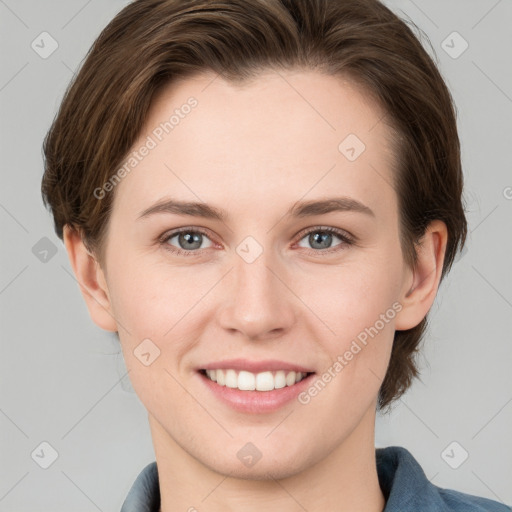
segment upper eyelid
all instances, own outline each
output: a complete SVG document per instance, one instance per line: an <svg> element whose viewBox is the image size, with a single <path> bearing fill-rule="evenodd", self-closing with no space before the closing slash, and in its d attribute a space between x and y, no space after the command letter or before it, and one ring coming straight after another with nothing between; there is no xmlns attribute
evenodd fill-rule
<svg viewBox="0 0 512 512"><path fill-rule="evenodd" d="M183 232L196 232L207 235L211 238L210 233L211 233L207 228L189 227L185 227L181 228L177 228L173 230L167 231L158 238L159 240L164 241L168 240L173 237L178 235Z"/></svg>
<svg viewBox="0 0 512 512"><path fill-rule="evenodd" d="M299 240L305 236L312 232L318 231L319 232L324 231L333 232L331 233L341 237L345 237L354 242L355 237L344 229L328 226L312 226L314 227L305 228L299 232L296 236L301 238Z"/></svg>

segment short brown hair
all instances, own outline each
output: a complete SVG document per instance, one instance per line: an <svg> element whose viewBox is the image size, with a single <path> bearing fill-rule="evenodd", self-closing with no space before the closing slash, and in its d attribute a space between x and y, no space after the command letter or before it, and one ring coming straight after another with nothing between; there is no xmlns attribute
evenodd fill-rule
<svg viewBox="0 0 512 512"><path fill-rule="evenodd" d="M449 233L441 277L449 270L459 248L464 246L467 230L462 194L463 182L455 107L450 93L435 64L407 23L377 0L136 0L127 6L109 23L92 46L79 72L67 89L59 111L44 141L45 172L41 183L44 204L51 207L57 235L62 239L65 224L79 231L85 243L101 263L114 191L99 201L93 191L106 182L122 162L142 129L154 96L163 86L204 71L212 71L235 83L247 81L266 70L307 69L350 79L383 107L393 137L397 168L393 179L400 210L400 240L405 262L412 266L416 260L415 247L432 219L445 221ZM404 393L418 374L415 357L427 323L426 317L415 328L395 333L390 363L378 396L379 410L387 407Z"/></svg>

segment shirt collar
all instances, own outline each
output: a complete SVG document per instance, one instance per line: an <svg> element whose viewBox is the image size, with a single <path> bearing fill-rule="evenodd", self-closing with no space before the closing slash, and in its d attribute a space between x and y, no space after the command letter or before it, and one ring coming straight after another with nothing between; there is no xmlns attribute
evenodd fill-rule
<svg viewBox="0 0 512 512"><path fill-rule="evenodd" d="M409 510L420 510L425 512L445 510L445 506L434 485L429 481L420 465L407 449L397 446L376 449L377 472L380 486L386 500L386 506L383 512L395 512Z"/></svg>

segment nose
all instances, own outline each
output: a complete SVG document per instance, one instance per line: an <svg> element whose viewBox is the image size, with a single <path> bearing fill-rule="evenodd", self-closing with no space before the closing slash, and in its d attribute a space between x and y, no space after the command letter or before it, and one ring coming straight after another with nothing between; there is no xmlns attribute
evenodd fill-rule
<svg viewBox="0 0 512 512"><path fill-rule="evenodd" d="M222 297L218 312L218 319L223 330L252 341L260 341L281 336L290 330L297 317L298 300L294 295L290 283L291 277L284 267L276 264L276 259L271 257L270 251L264 251L257 259L249 263L237 254L233 254L234 267L228 275L221 293Z"/></svg>

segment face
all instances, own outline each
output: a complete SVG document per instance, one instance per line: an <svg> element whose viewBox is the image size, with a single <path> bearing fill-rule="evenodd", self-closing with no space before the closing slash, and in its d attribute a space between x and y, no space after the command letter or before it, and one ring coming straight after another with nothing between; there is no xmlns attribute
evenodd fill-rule
<svg viewBox="0 0 512 512"><path fill-rule="evenodd" d="M409 275L400 250L397 197L392 185L394 166L388 142L389 130L381 110L346 80L310 72L288 72L280 75L269 72L239 87L206 73L163 89L154 102L148 118L120 183L116 185L105 256L105 280L132 386L149 413L153 434L172 451L182 451L212 470L248 478L279 478L299 473L334 452L360 429L374 421L376 398L389 361L394 332ZM180 208L179 202L200 204Z"/></svg>

